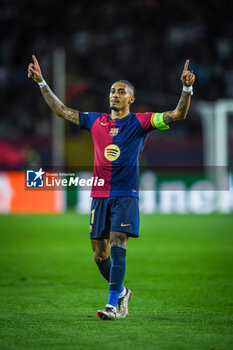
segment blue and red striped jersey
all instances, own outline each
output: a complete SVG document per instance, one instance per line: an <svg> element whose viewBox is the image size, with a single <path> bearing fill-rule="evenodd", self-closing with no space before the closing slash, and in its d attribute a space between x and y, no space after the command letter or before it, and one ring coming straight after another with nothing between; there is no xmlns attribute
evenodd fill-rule
<svg viewBox="0 0 233 350"><path fill-rule="evenodd" d="M94 167L93 176L99 179L104 179L104 186L102 187L93 185L91 195L91 197L133 196L138 198L139 182L139 160L145 142L149 132L155 129L151 121L153 112L141 113L130 113L125 117L121 119L111 119L111 115L105 113L79 112L80 127L90 131L94 142Z"/></svg>

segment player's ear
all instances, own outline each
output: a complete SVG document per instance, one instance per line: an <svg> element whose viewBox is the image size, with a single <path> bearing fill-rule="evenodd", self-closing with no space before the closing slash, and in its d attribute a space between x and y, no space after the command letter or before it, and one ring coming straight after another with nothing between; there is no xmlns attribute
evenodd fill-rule
<svg viewBox="0 0 233 350"><path fill-rule="evenodd" d="M135 99L136 100L135 96L131 96L130 100L129 101L130 104L134 103Z"/></svg>

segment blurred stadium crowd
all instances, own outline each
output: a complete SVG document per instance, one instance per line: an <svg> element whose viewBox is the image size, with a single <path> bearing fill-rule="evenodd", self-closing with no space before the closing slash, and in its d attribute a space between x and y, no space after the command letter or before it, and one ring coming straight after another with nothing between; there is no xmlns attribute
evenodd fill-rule
<svg viewBox="0 0 233 350"><path fill-rule="evenodd" d="M51 123L50 112L39 93L38 88L27 76L27 67L31 59L31 55L35 54L40 62L45 79L52 88L52 56L54 49L61 47L66 50L66 86L66 103L73 108L85 111L106 111L108 107L108 90L112 82L118 79L127 79L135 85L137 102L134 111L161 111L176 107L181 89L180 77L186 57L191 60L191 68L197 77L194 89L195 93L188 123L182 122L177 129L175 135L172 130L166 137L180 137L191 139L199 144L196 151L197 162L201 162L201 124L195 112L195 101L200 100L214 101L219 98L233 98L233 62L232 57L233 27L231 2L213 0L207 1L194 0L188 1L174 0L170 1L158 0L129 0L125 1L105 0L92 2L82 1L41 1L2 1L0 7L0 92L2 108L0 126L0 167L4 169L19 168L28 163L36 163L44 159L48 162L51 146ZM66 125L66 137L77 137L80 132L73 125ZM156 139L163 138L157 134ZM20 152L14 152L16 147Z"/></svg>

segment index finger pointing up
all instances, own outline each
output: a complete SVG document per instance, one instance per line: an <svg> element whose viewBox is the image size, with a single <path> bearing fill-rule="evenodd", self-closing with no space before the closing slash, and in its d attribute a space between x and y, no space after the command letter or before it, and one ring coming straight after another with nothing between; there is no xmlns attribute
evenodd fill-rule
<svg viewBox="0 0 233 350"><path fill-rule="evenodd" d="M187 59L185 63L183 72L184 74L187 70L189 65L189 59Z"/></svg>
<svg viewBox="0 0 233 350"><path fill-rule="evenodd" d="M39 66L38 62L35 56L36 55L32 55L33 60L35 65L38 66Z"/></svg>

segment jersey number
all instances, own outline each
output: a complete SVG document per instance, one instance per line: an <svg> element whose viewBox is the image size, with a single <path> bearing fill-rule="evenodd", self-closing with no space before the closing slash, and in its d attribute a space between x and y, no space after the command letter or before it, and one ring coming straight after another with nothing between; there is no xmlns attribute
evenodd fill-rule
<svg viewBox="0 0 233 350"><path fill-rule="evenodd" d="M95 210L94 208L91 212L91 224L95 223L94 222L94 218Z"/></svg>

